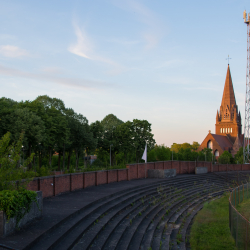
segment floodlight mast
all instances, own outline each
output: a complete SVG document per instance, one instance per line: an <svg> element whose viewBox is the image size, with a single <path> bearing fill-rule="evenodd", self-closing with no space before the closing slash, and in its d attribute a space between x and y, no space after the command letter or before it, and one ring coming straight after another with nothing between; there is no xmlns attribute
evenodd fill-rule
<svg viewBox="0 0 250 250"><path fill-rule="evenodd" d="M249 163L250 159L250 150L249 146L250 142L250 97L250 24L249 26L250 20L250 16L249 12L248 15L245 10L243 13L243 17L244 21L247 25L247 58L246 77L246 86L245 105L245 115L244 134L244 138L243 157L243 163Z"/></svg>

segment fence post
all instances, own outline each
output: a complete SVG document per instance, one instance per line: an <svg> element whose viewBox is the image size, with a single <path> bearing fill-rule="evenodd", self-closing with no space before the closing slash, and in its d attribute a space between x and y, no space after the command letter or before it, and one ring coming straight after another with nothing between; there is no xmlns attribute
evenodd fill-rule
<svg viewBox="0 0 250 250"><path fill-rule="evenodd" d="M238 213L236 213L237 220L236 225L236 247L238 247Z"/></svg>
<svg viewBox="0 0 250 250"><path fill-rule="evenodd" d="M242 203L244 200L244 184L242 185L243 187L243 196Z"/></svg>
<svg viewBox="0 0 250 250"><path fill-rule="evenodd" d="M248 246L248 221L244 221L246 222L246 234L245 245L245 249L247 250Z"/></svg>
<svg viewBox="0 0 250 250"><path fill-rule="evenodd" d="M240 194L239 185L238 187L238 201L239 199L238 204L240 204Z"/></svg>
<svg viewBox="0 0 250 250"><path fill-rule="evenodd" d="M235 193L234 197L235 195L235 204L234 204L236 207L236 190L234 190L234 195Z"/></svg>

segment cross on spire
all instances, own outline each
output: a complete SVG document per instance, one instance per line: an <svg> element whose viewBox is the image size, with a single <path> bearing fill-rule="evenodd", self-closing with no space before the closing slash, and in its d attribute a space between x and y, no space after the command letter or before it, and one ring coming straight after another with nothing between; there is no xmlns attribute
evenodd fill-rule
<svg viewBox="0 0 250 250"><path fill-rule="evenodd" d="M226 60L228 60L228 66L229 64L229 60L233 58L229 58L229 54L227 59L226 57Z"/></svg>

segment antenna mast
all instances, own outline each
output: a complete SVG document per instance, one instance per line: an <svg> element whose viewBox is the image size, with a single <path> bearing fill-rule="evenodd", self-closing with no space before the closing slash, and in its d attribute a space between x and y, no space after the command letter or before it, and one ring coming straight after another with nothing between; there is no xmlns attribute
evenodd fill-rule
<svg viewBox="0 0 250 250"><path fill-rule="evenodd" d="M249 163L250 157L250 150L249 146L250 142L250 97L250 24L249 26L250 21L250 17L249 13L248 16L245 10L243 13L243 17L244 21L247 25L247 59L246 78L246 87L245 106L245 116L244 135L244 141L243 154L244 160L243 158L243 163Z"/></svg>

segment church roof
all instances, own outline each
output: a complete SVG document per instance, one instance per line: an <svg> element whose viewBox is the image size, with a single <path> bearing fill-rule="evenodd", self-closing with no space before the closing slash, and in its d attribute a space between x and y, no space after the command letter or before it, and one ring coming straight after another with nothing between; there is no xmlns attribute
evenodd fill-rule
<svg viewBox="0 0 250 250"><path fill-rule="evenodd" d="M211 134L215 140L224 151L226 149L224 148L229 148L233 146L232 142L230 141L228 137L224 135L212 134Z"/></svg>
<svg viewBox="0 0 250 250"><path fill-rule="evenodd" d="M226 108L227 104L231 109L232 105L236 105L236 102L234 92L232 81L229 65L228 66L227 73L225 82L223 95L221 105L222 106Z"/></svg>

